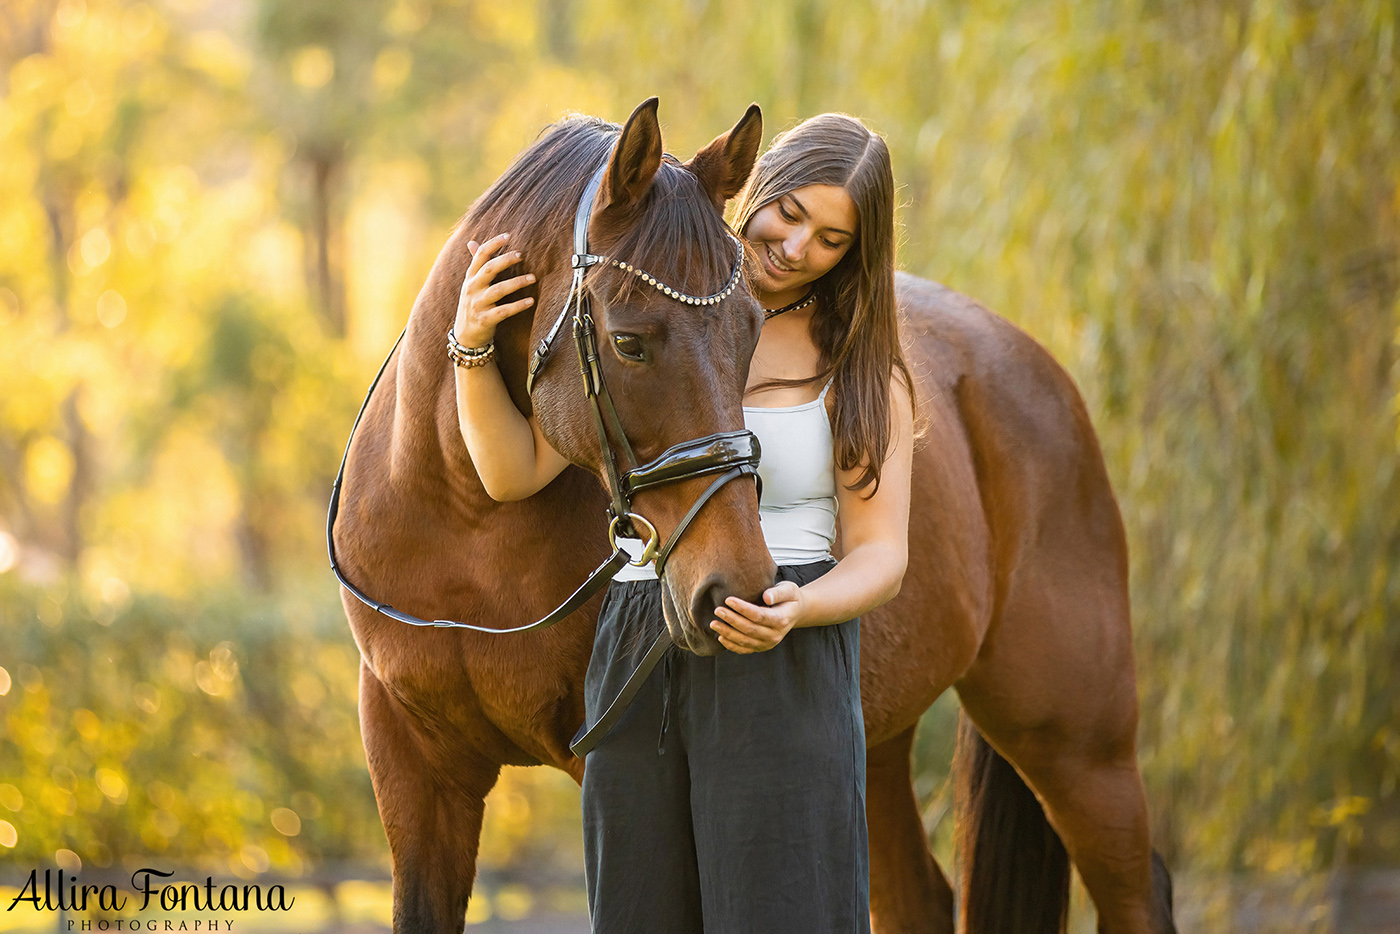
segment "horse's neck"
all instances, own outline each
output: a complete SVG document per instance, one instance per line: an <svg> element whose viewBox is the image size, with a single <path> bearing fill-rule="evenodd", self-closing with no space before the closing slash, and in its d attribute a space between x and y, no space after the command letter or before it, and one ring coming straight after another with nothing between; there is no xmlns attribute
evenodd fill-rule
<svg viewBox="0 0 1400 934"><path fill-rule="evenodd" d="M465 269L470 260L465 244L468 235L460 228L444 246L412 310L397 367L393 439L393 471L407 480L409 471L425 480L436 473L452 490L466 491L471 498L486 497L462 438L457 417L455 373L446 355L446 335L454 320ZM501 323L495 338L495 359L513 401L525 416L530 414L529 399L524 387L532 324L531 312L525 311Z"/></svg>
<svg viewBox="0 0 1400 934"><path fill-rule="evenodd" d="M391 472L397 483L418 486L448 486L459 490L481 487L456 426L454 373L446 354L446 335L453 322L465 265L458 257L467 253L459 232L453 235L440 253L412 309L397 360L391 453Z"/></svg>

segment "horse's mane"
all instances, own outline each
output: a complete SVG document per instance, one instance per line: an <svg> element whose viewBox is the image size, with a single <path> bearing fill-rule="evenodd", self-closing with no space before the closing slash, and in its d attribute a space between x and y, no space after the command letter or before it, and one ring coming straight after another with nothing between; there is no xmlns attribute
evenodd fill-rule
<svg viewBox="0 0 1400 934"><path fill-rule="evenodd" d="M506 230L528 237L570 235L576 206L590 177L611 153L622 127L593 116L574 115L546 127L539 136L473 204L461 222L487 236ZM733 248L725 235L727 228L694 175L668 159L663 161L647 193L616 242L605 244L608 255L638 265L674 287L702 295L721 289L734 262ZM619 275L617 299L640 283L632 275ZM603 247L589 244L595 252Z"/></svg>

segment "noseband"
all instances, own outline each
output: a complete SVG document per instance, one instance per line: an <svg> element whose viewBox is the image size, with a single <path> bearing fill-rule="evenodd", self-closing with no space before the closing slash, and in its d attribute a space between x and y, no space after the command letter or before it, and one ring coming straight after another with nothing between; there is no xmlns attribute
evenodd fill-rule
<svg viewBox="0 0 1400 934"><path fill-rule="evenodd" d="M671 298L692 305L714 305L726 298L738 284L744 258L742 242L729 235L739 249L734 268L725 289L710 296L693 297L663 284L645 272L617 260L587 252L587 232L593 204L607 169L607 161L591 178L578 203L575 218L572 286L558 317L531 357L526 390L532 392L535 377L548 358L553 340L572 308L574 340L586 394L592 411L610 494L608 538L613 552L562 605L533 623L503 630L450 620L424 620L372 599L349 582L336 561L333 532L350 444L373 392L408 328L402 333L371 384L352 429L333 489L327 520L327 544L331 568L343 586L362 603L381 614L413 626L468 629L497 635L546 628L571 614L613 578L627 562L639 567L654 560L658 579L676 543L705 503L729 481L748 474L761 486L757 470L761 452L757 438L748 429L714 433L674 445L646 464L638 464L604 380L586 283L587 269L604 263L628 271ZM717 475L684 516L665 543L660 545L654 524L632 510L632 496L644 490L709 475ZM641 540L646 531L642 554L634 560L616 543L619 537ZM609 441L609 432L623 452L625 470Z"/></svg>

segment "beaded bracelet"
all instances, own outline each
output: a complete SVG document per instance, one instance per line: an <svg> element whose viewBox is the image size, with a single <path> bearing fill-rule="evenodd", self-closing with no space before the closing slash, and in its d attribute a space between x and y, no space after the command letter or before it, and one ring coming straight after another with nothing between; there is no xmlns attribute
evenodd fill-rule
<svg viewBox="0 0 1400 934"><path fill-rule="evenodd" d="M447 339L447 354L456 366L469 368L486 365L494 356L494 340L481 347L470 348L464 346L457 341L453 328L449 328Z"/></svg>

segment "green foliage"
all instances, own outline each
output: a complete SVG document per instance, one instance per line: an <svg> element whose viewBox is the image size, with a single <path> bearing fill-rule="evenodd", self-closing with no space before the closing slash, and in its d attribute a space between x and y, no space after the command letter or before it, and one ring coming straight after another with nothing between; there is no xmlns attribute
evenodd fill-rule
<svg viewBox="0 0 1400 934"><path fill-rule="evenodd" d="M48 864L57 848L69 848L100 868L155 854L172 864L248 876L271 868L291 875L323 862L377 862L383 842L358 735L355 701L359 666L356 650L333 607L301 601L250 601L244 593L205 595L194 605L155 596L138 598L119 611L100 604L95 614L75 595L20 586L0 582L0 625L8 634L4 656L13 681L0 703L0 806L19 837L7 856L18 866Z"/></svg>
<svg viewBox="0 0 1400 934"><path fill-rule="evenodd" d="M1400 711L1390 680L1400 658L1399 305L1400 109L1395 0L1133 3L916 0L644 3L639 0L386 0L356 4L264 0L254 5L20 0L0 14L0 567L0 661L14 685L0 700L0 809L10 784L23 799L12 860L33 862L65 842L116 858L165 839L182 859L238 862L251 845L277 865L378 854L381 844L354 733L348 642L321 547L325 497L355 407L456 217L544 124L575 108L621 120L640 99L659 93L668 148L684 158L759 100L770 135L819 110L856 112L888 136L901 186L902 266L978 297L1040 339L1074 373L1093 415L1130 537L1142 715L1141 752L1159 843L1179 866L1301 871L1400 855ZM530 859L529 828L557 828L569 790L507 777L486 846L493 860ZM943 704L921 734L919 785L940 842L951 707ZM268 829L275 806L301 816L299 837ZM347 788L318 818L295 805Z"/></svg>

